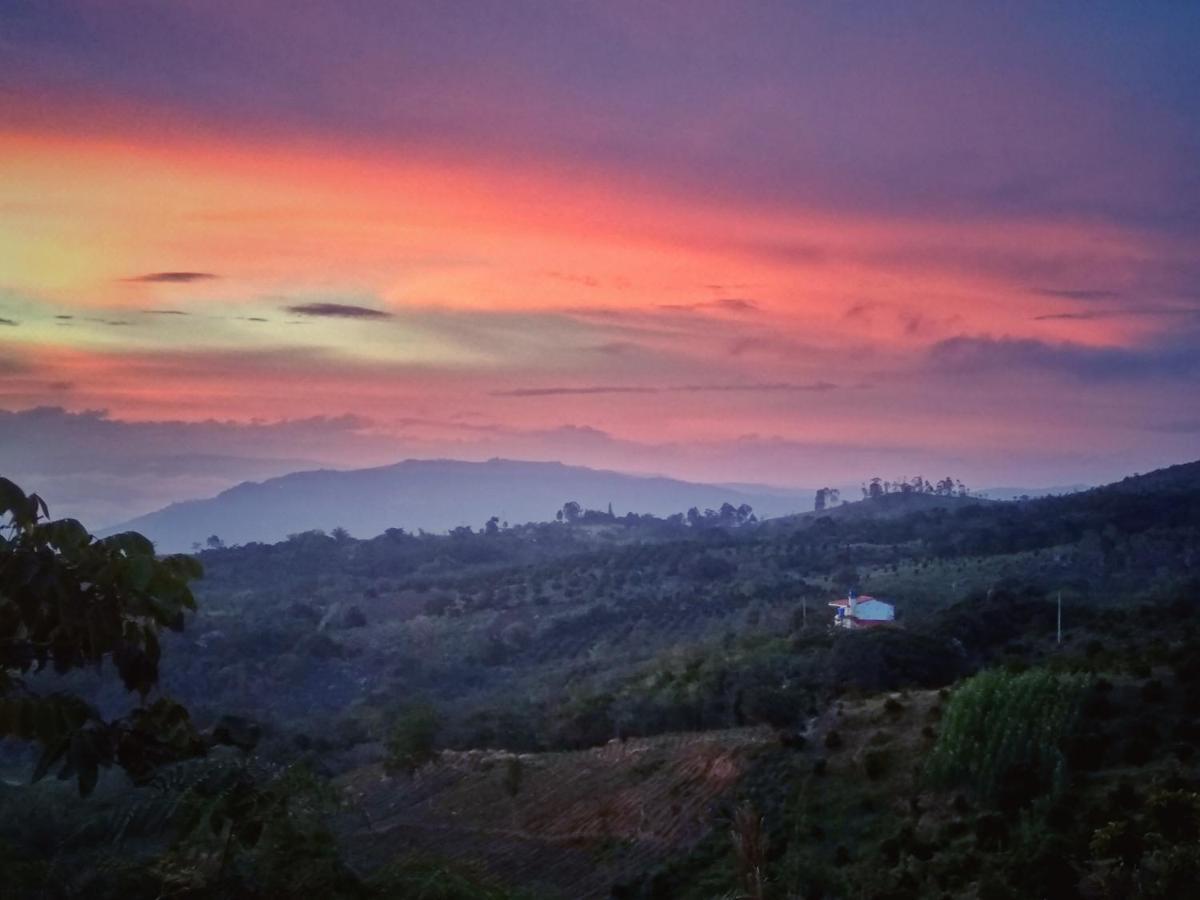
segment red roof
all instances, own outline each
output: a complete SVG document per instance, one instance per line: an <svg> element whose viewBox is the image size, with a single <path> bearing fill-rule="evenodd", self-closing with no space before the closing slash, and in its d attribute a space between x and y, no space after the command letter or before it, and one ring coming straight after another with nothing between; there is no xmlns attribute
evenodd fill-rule
<svg viewBox="0 0 1200 900"><path fill-rule="evenodd" d="M831 601L828 605L838 607L848 607L850 603L849 598L843 598L835 601ZM877 601L877 599L869 595L855 597L855 601L859 603L872 602Z"/></svg>

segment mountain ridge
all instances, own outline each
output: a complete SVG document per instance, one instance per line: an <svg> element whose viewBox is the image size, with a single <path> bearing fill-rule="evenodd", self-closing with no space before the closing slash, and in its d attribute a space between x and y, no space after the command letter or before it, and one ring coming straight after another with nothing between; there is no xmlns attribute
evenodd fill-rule
<svg viewBox="0 0 1200 900"><path fill-rule="evenodd" d="M653 475L638 475L561 463L494 458L481 463L442 458L402 460L388 465L359 469L315 468L259 481L244 481L206 499L183 501L108 528L105 533L134 530L144 533L165 552L184 551L214 535L229 543L281 541L294 532L342 527L359 537L369 537L391 528L438 532L462 526L479 527L493 516L514 523L549 520L566 501L576 501L586 508L606 509L610 502L618 514L629 512L667 515L696 507L719 507L722 503L749 504L763 517L791 514L812 506L808 491L778 492L766 487L756 492Z"/></svg>

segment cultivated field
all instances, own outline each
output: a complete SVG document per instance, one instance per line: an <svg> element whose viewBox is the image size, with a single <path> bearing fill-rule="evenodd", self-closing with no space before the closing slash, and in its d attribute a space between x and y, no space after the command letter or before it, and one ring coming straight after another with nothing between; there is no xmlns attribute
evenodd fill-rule
<svg viewBox="0 0 1200 900"><path fill-rule="evenodd" d="M617 742L585 751L518 755L497 751L447 752L412 776L388 777L378 765L351 772L339 782L358 809L344 830L349 858L355 866L369 870L406 854L432 854L478 867L503 880L535 888L540 895L582 898L607 896L612 884L692 846L714 825L714 805L732 791L753 753L775 742L770 729L741 729Z"/></svg>

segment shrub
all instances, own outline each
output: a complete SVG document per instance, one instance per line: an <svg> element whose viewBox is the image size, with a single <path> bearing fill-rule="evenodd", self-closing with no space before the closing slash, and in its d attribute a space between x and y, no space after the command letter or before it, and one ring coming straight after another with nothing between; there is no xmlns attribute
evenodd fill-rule
<svg viewBox="0 0 1200 900"><path fill-rule="evenodd" d="M865 775L872 780L877 780L886 774L890 766L890 758L887 750L875 749L867 752L864 756L863 762Z"/></svg>
<svg viewBox="0 0 1200 900"><path fill-rule="evenodd" d="M511 900L515 900L518 895L499 884L482 872L465 865L429 858L412 857L399 860L384 868L373 880L372 886L384 897L402 897L408 900Z"/></svg>
<svg viewBox="0 0 1200 900"><path fill-rule="evenodd" d="M437 757L434 744L441 722L435 709L425 704L415 704L406 708L399 714L386 744L387 754L384 766L389 773L402 772L411 774L427 762L431 761Z"/></svg>

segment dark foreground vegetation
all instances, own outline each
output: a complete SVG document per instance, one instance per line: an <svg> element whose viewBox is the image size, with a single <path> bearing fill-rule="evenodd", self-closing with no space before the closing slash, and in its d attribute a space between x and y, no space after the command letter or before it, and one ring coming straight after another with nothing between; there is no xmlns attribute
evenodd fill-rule
<svg viewBox="0 0 1200 900"><path fill-rule="evenodd" d="M947 492L894 492L796 517L757 522L748 510L671 518L617 517L570 508L561 521L430 535L393 530L369 541L311 531L274 545L214 546L192 558L155 559L132 537L95 541L80 528L46 523L37 504L10 489L4 504L12 522L0 547L0 866L3 897L718 897L1164 898L1189 896L1200 872L1200 462L1074 495L999 503ZM852 587L896 602L900 627L834 633L827 602Z"/></svg>

